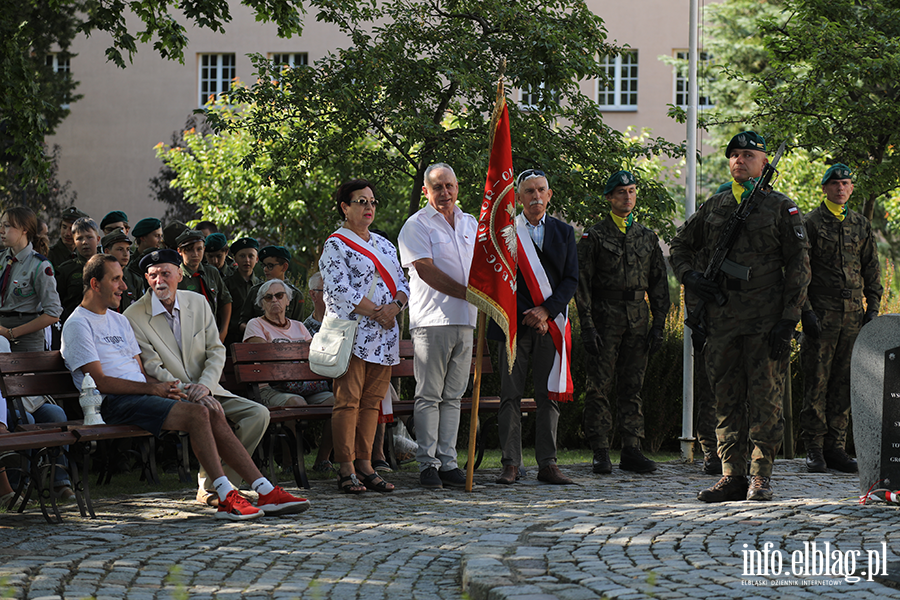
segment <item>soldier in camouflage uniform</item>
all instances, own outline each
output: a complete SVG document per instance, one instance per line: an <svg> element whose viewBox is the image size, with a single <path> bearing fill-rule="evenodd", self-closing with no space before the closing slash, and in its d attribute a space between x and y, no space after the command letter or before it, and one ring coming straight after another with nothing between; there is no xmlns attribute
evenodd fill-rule
<svg viewBox="0 0 900 600"><path fill-rule="evenodd" d="M174 242L183 262L181 266L183 277L178 285L178 289L192 291L203 295L209 304L216 321L219 331L219 338L224 344L231 318L232 306L232 298L219 272L215 267L202 263L205 235L201 231L188 229L181 233Z"/></svg>
<svg viewBox="0 0 900 600"><path fill-rule="evenodd" d="M232 314L229 326L228 335L225 341L226 349L230 344L242 341L243 333L240 328L240 313L251 289L262 282L253 272L258 260L258 253L259 245L256 239L244 237L237 240L230 247L230 252L235 259L236 265L232 274L225 279L225 284L232 298Z"/></svg>
<svg viewBox="0 0 900 600"><path fill-rule="evenodd" d="M148 253L159 248L159 244L163 238L162 224L158 218L144 218L134 226L131 232L134 237L136 245L132 252L127 271L131 274L131 281L137 282L136 297L142 296L149 286L139 265L141 259Z"/></svg>
<svg viewBox="0 0 900 600"><path fill-rule="evenodd" d="M612 426L609 399L614 375L617 382L617 418L623 445L620 469L644 473L656 470L656 464L642 455L639 442L644 436L644 421L640 396L648 355L658 349L662 341L665 320L670 305L665 266L657 235L632 219L637 187L635 177L627 171L619 171L607 181L604 193L611 206L611 212L605 219L585 231L578 245L579 278L576 299L587 361L588 385L585 402L583 427L594 454L593 471L599 474L610 473L609 440Z"/></svg>
<svg viewBox="0 0 900 600"><path fill-rule="evenodd" d="M747 219L728 255L728 272L720 283L707 280L695 266L707 264L728 218L747 197L767 162L764 139L753 131L736 135L725 149L734 182L731 189L713 195L679 230L671 245L671 263L676 275L686 288L706 302L708 333L706 352L707 371L716 399L718 452L722 462L723 476L712 488L701 491L697 498L708 503L732 500L770 500L773 496L770 482L774 458L783 436L782 404L783 388L792 335L804 304L810 271L806 237L799 208L783 194L767 190ZM749 487L747 482L748 438L753 447ZM721 307L714 301L718 292L727 296L727 302Z"/></svg>
<svg viewBox="0 0 900 600"><path fill-rule="evenodd" d="M48 254L48 259L51 264L56 270L63 263L76 257L74 242L71 230L72 224L79 219L89 216L75 207L69 207L63 213L61 217L60 232L60 238L50 248Z"/></svg>
<svg viewBox="0 0 900 600"><path fill-rule="evenodd" d="M810 245L810 261L812 277L808 290L808 299L802 315L804 335L801 350L801 362L804 375L804 402L800 417L801 435L807 450L806 466L810 472L826 472L826 466L845 472L857 472L857 463L845 452L845 443L850 414L850 363L853 345L862 325L877 316L883 291L876 246L869 221L863 215L848 209L847 203L853 191L851 170L845 165L838 163L829 168L821 181L827 199L805 217L804 222Z"/></svg>
<svg viewBox="0 0 900 600"><path fill-rule="evenodd" d="M83 298L83 287L82 274L85 263L98 252L100 241L99 228L95 221L86 216L75 221L72 225L72 230L76 253L76 257L62 263L56 271L56 287L63 310L60 321L64 322L80 304Z"/></svg>

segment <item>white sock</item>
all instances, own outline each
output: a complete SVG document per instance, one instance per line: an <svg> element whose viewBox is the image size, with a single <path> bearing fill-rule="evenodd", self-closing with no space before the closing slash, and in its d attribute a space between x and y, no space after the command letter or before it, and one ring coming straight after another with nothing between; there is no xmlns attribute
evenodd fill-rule
<svg viewBox="0 0 900 600"><path fill-rule="evenodd" d="M251 488L255 491L260 495L265 495L271 493L274 489L274 487L268 479L263 476L255 481L251 484Z"/></svg>
<svg viewBox="0 0 900 600"><path fill-rule="evenodd" d="M227 477L223 475L222 477L216 479L213 483L213 485L219 497L219 501L224 501L229 493L233 488L233 487Z"/></svg>

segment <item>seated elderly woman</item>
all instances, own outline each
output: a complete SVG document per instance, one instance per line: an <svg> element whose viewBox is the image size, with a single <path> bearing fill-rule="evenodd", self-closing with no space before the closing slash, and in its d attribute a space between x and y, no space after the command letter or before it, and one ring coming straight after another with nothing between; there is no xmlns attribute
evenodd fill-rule
<svg viewBox="0 0 900 600"><path fill-rule="evenodd" d="M259 288L255 301L263 311L263 316L251 319L248 323L242 341L252 343L280 343L310 341L312 337L302 322L286 318L286 310L292 299L292 289L279 279L273 279L263 283ZM334 397L328 381L294 381L260 386L261 403L270 406L334 405ZM316 461L317 471L330 471L329 457L332 450L332 430L329 422L325 426Z"/></svg>

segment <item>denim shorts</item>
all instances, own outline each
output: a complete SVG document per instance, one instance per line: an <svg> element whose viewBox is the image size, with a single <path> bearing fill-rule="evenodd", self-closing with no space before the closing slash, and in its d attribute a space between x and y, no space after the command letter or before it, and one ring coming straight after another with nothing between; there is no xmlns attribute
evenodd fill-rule
<svg viewBox="0 0 900 600"><path fill-rule="evenodd" d="M116 425L120 424L137 426L151 433L158 438L161 434L163 424L172 408L178 401L149 395L106 395L101 406L101 416L106 423Z"/></svg>

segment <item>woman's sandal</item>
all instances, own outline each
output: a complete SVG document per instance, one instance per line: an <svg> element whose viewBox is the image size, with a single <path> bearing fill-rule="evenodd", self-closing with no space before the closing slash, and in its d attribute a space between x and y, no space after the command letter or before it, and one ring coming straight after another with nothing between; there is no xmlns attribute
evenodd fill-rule
<svg viewBox="0 0 900 600"><path fill-rule="evenodd" d="M358 479L355 473L351 473L350 475L344 476L339 476L338 486L338 490L347 494L359 494L364 493L367 486L364 486ZM351 482L347 485L342 485L346 482Z"/></svg>
<svg viewBox="0 0 900 600"><path fill-rule="evenodd" d="M394 491L395 488L381 477L374 470L372 474L362 476L362 483L367 489L382 493L386 493ZM375 479L379 480L377 483Z"/></svg>

